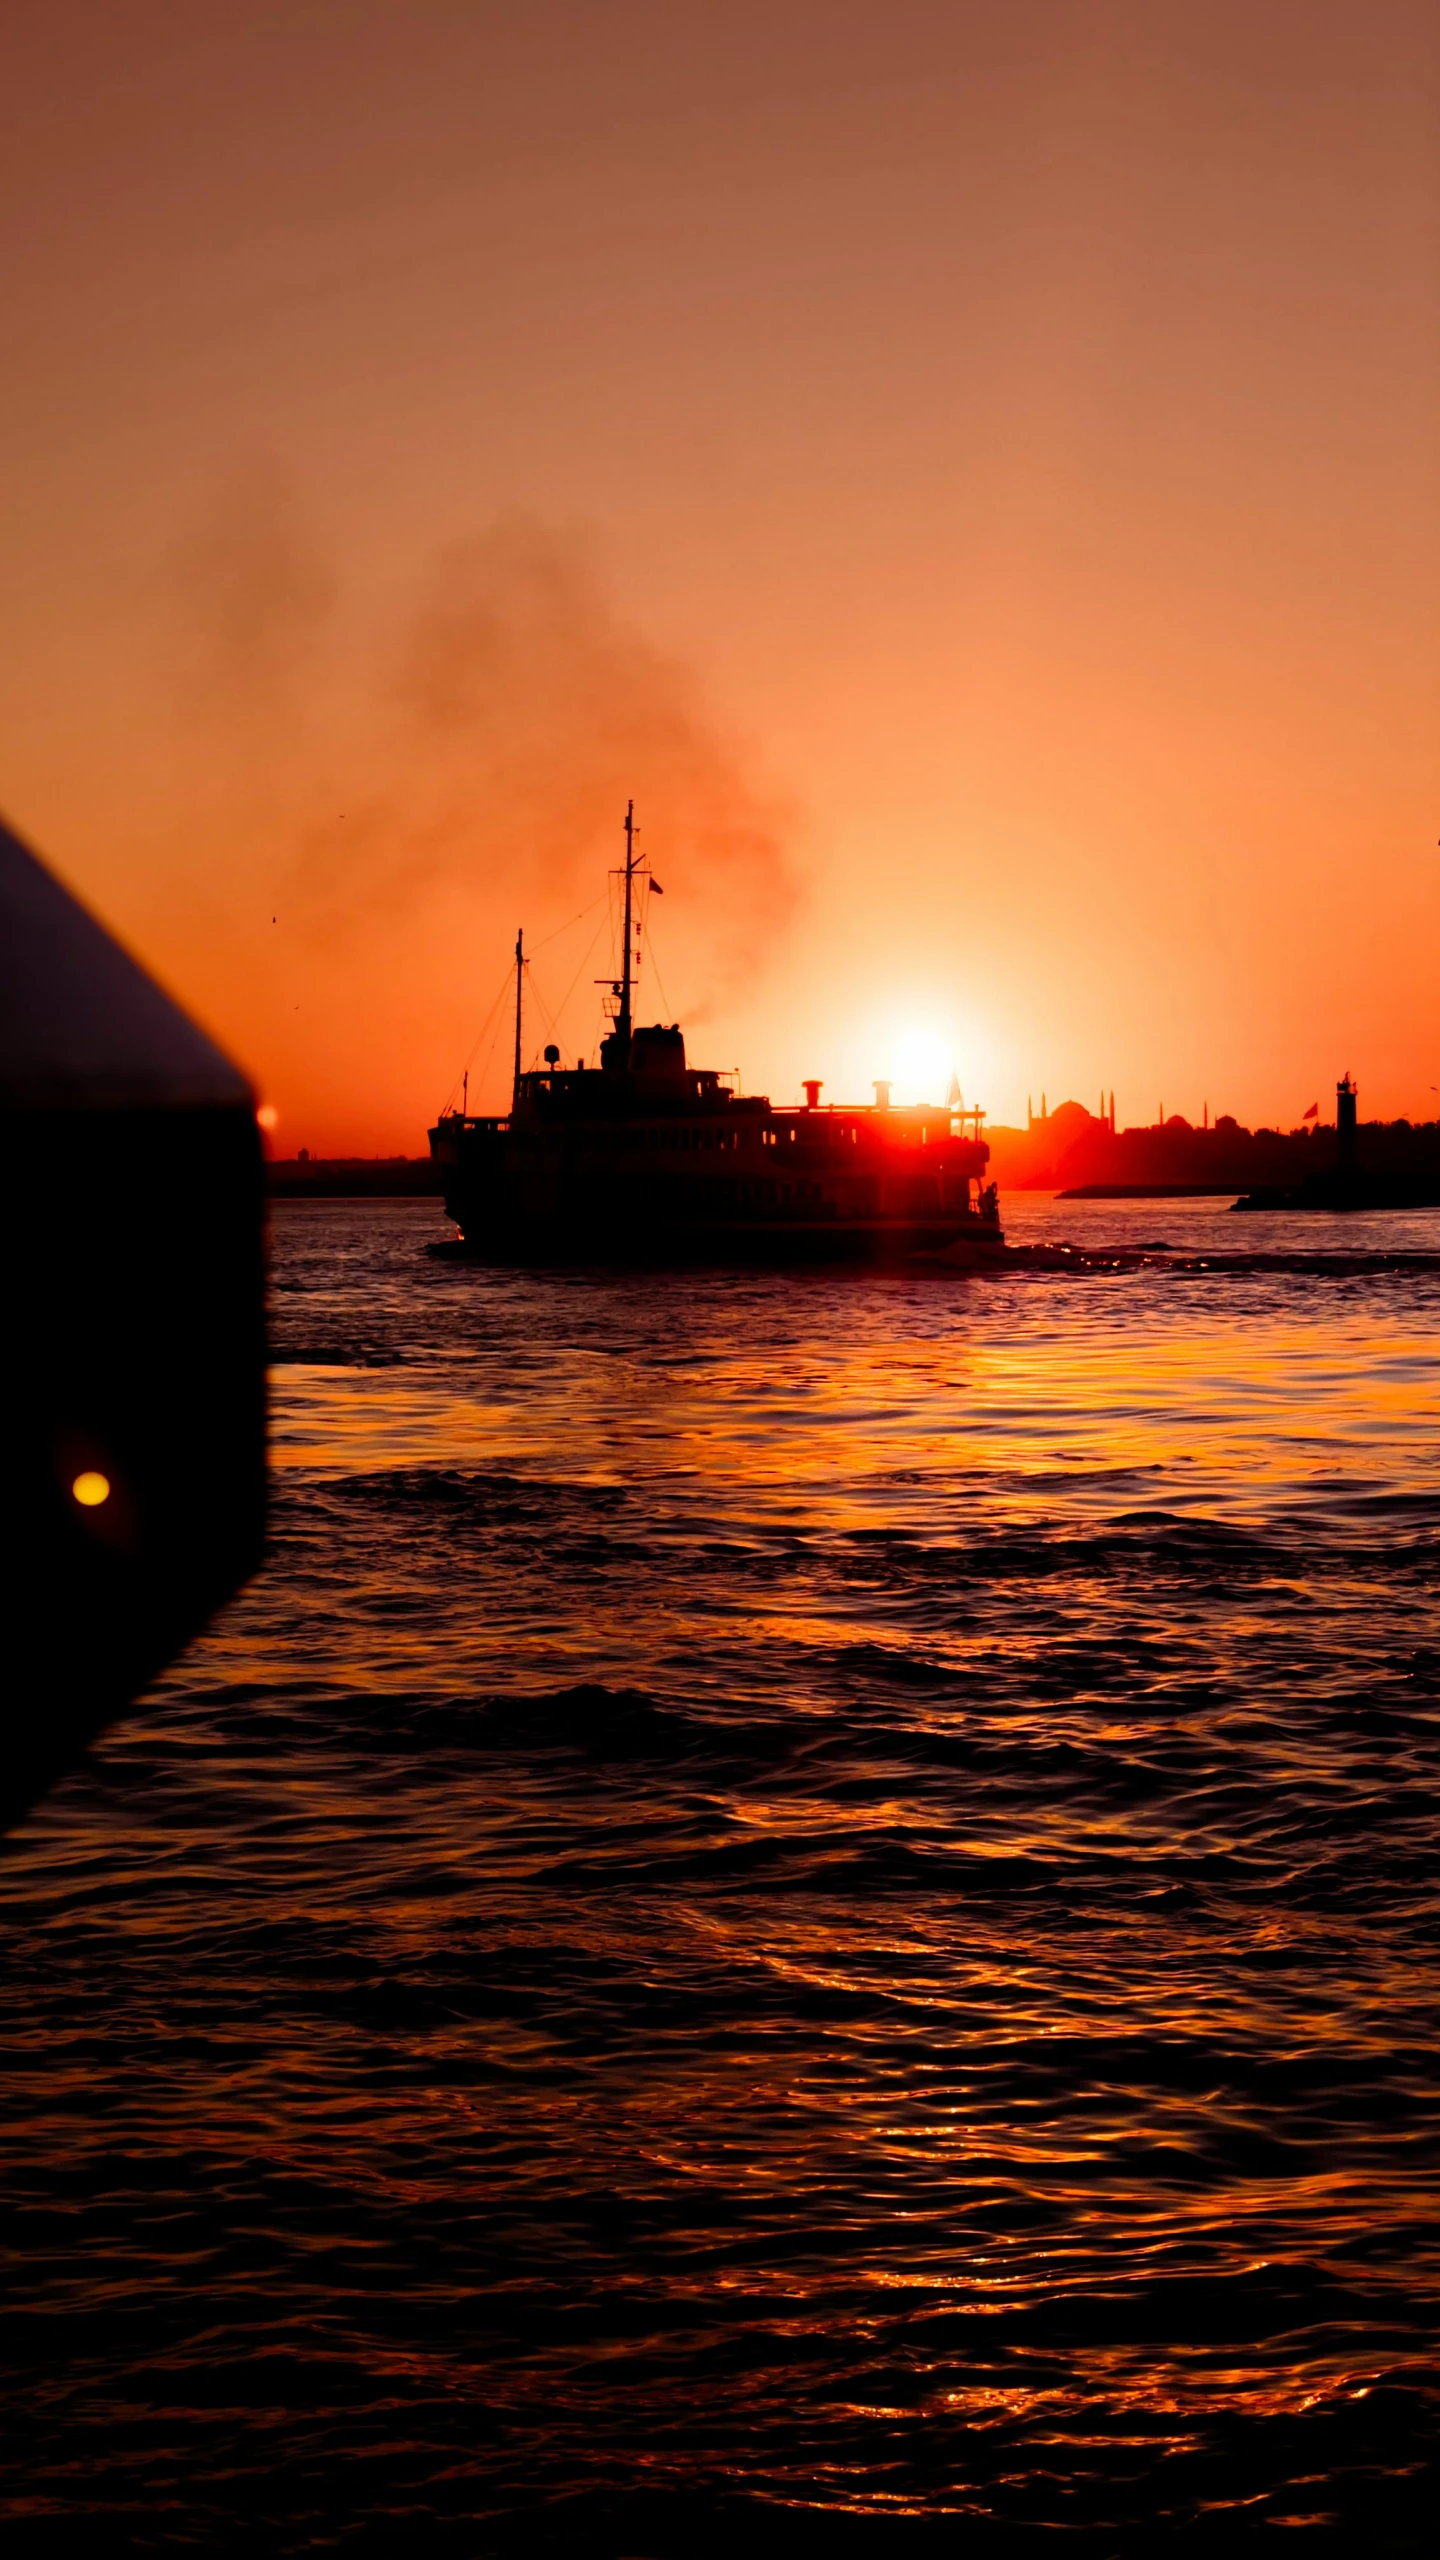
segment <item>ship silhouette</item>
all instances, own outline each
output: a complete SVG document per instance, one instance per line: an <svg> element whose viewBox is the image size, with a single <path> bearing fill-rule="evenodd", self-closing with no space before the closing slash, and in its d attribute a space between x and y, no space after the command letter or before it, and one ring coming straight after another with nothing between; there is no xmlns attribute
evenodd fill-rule
<svg viewBox="0 0 1440 2560"><path fill-rule="evenodd" d="M516 941L514 1066L511 1109L501 1117L446 1110L429 1133L430 1152L442 1175L446 1210L460 1232L454 1251L497 1262L781 1264L985 1260L1003 1251L996 1187L984 1179L990 1150L979 1132L984 1114L947 1105L892 1106L883 1081L872 1105L820 1106L820 1081L806 1082L804 1108L776 1109L766 1097L741 1095L722 1071L691 1066L679 1024L635 1025L637 890L651 878L637 849L632 801L624 821L622 958L619 977L603 982L610 1024L596 1067L563 1068L552 1044L540 1069L522 1070L524 970L523 931Z"/></svg>

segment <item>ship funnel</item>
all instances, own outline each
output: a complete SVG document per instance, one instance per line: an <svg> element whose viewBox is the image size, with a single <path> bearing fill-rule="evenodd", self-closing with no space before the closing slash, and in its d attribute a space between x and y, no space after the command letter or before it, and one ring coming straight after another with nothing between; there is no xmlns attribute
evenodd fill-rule
<svg viewBox="0 0 1440 2560"><path fill-rule="evenodd" d="M629 1064L632 1072L656 1081L684 1079L686 1071L686 1057L684 1040L678 1026L656 1025L635 1030L631 1040Z"/></svg>

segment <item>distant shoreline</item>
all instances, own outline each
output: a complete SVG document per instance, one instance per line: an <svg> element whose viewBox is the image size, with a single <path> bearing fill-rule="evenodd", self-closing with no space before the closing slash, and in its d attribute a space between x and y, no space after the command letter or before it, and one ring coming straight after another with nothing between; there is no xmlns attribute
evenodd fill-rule
<svg viewBox="0 0 1440 2560"><path fill-rule="evenodd" d="M1072 1100L1016 1129L994 1124L984 1131L991 1148L989 1172L1003 1194L1044 1188L1069 1201L1245 1197L1259 1206L1315 1206L1340 1182L1348 1205L1440 1195L1440 1125L1436 1123L1358 1122L1349 1133L1343 1166L1336 1123L1304 1122L1286 1131L1272 1128L1248 1129L1226 1114L1195 1127L1178 1115L1123 1129Z"/></svg>
<svg viewBox="0 0 1440 2560"><path fill-rule="evenodd" d="M1186 1199L1234 1198L1238 1185L1158 1183L1112 1184L1091 1183L1063 1189L1057 1196L1064 1200Z"/></svg>
<svg viewBox="0 0 1440 2560"><path fill-rule="evenodd" d="M271 1199L303 1199L308 1198L440 1196L442 1186L439 1170L428 1156L422 1158L344 1159L271 1159L266 1166L266 1189Z"/></svg>

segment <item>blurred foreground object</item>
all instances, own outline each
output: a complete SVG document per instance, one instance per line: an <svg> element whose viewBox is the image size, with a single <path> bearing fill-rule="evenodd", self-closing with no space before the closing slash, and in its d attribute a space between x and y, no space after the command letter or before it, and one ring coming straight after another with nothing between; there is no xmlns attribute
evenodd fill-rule
<svg viewBox="0 0 1440 2560"><path fill-rule="evenodd" d="M263 1169L252 1094L244 1078L19 842L0 824L0 1126L3 1130L6 1223L1 1290L5 1413L0 1446L0 1604L3 1608L3 1700L0 1704L0 1827L8 1827L201 1627L259 1561L264 1513Z"/></svg>

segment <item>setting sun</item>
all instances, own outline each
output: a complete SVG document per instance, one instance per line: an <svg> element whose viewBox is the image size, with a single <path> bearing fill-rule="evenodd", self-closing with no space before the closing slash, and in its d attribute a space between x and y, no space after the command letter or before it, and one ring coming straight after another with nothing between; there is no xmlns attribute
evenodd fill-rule
<svg viewBox="0 0 1440 2560"><path fill-rule="evenodd" d="M953 1045L947 1036L933 1027L915 1026L899 1034L891 1050L892 1098L899 1104L945 1103L955 1071Z"/></svg>

